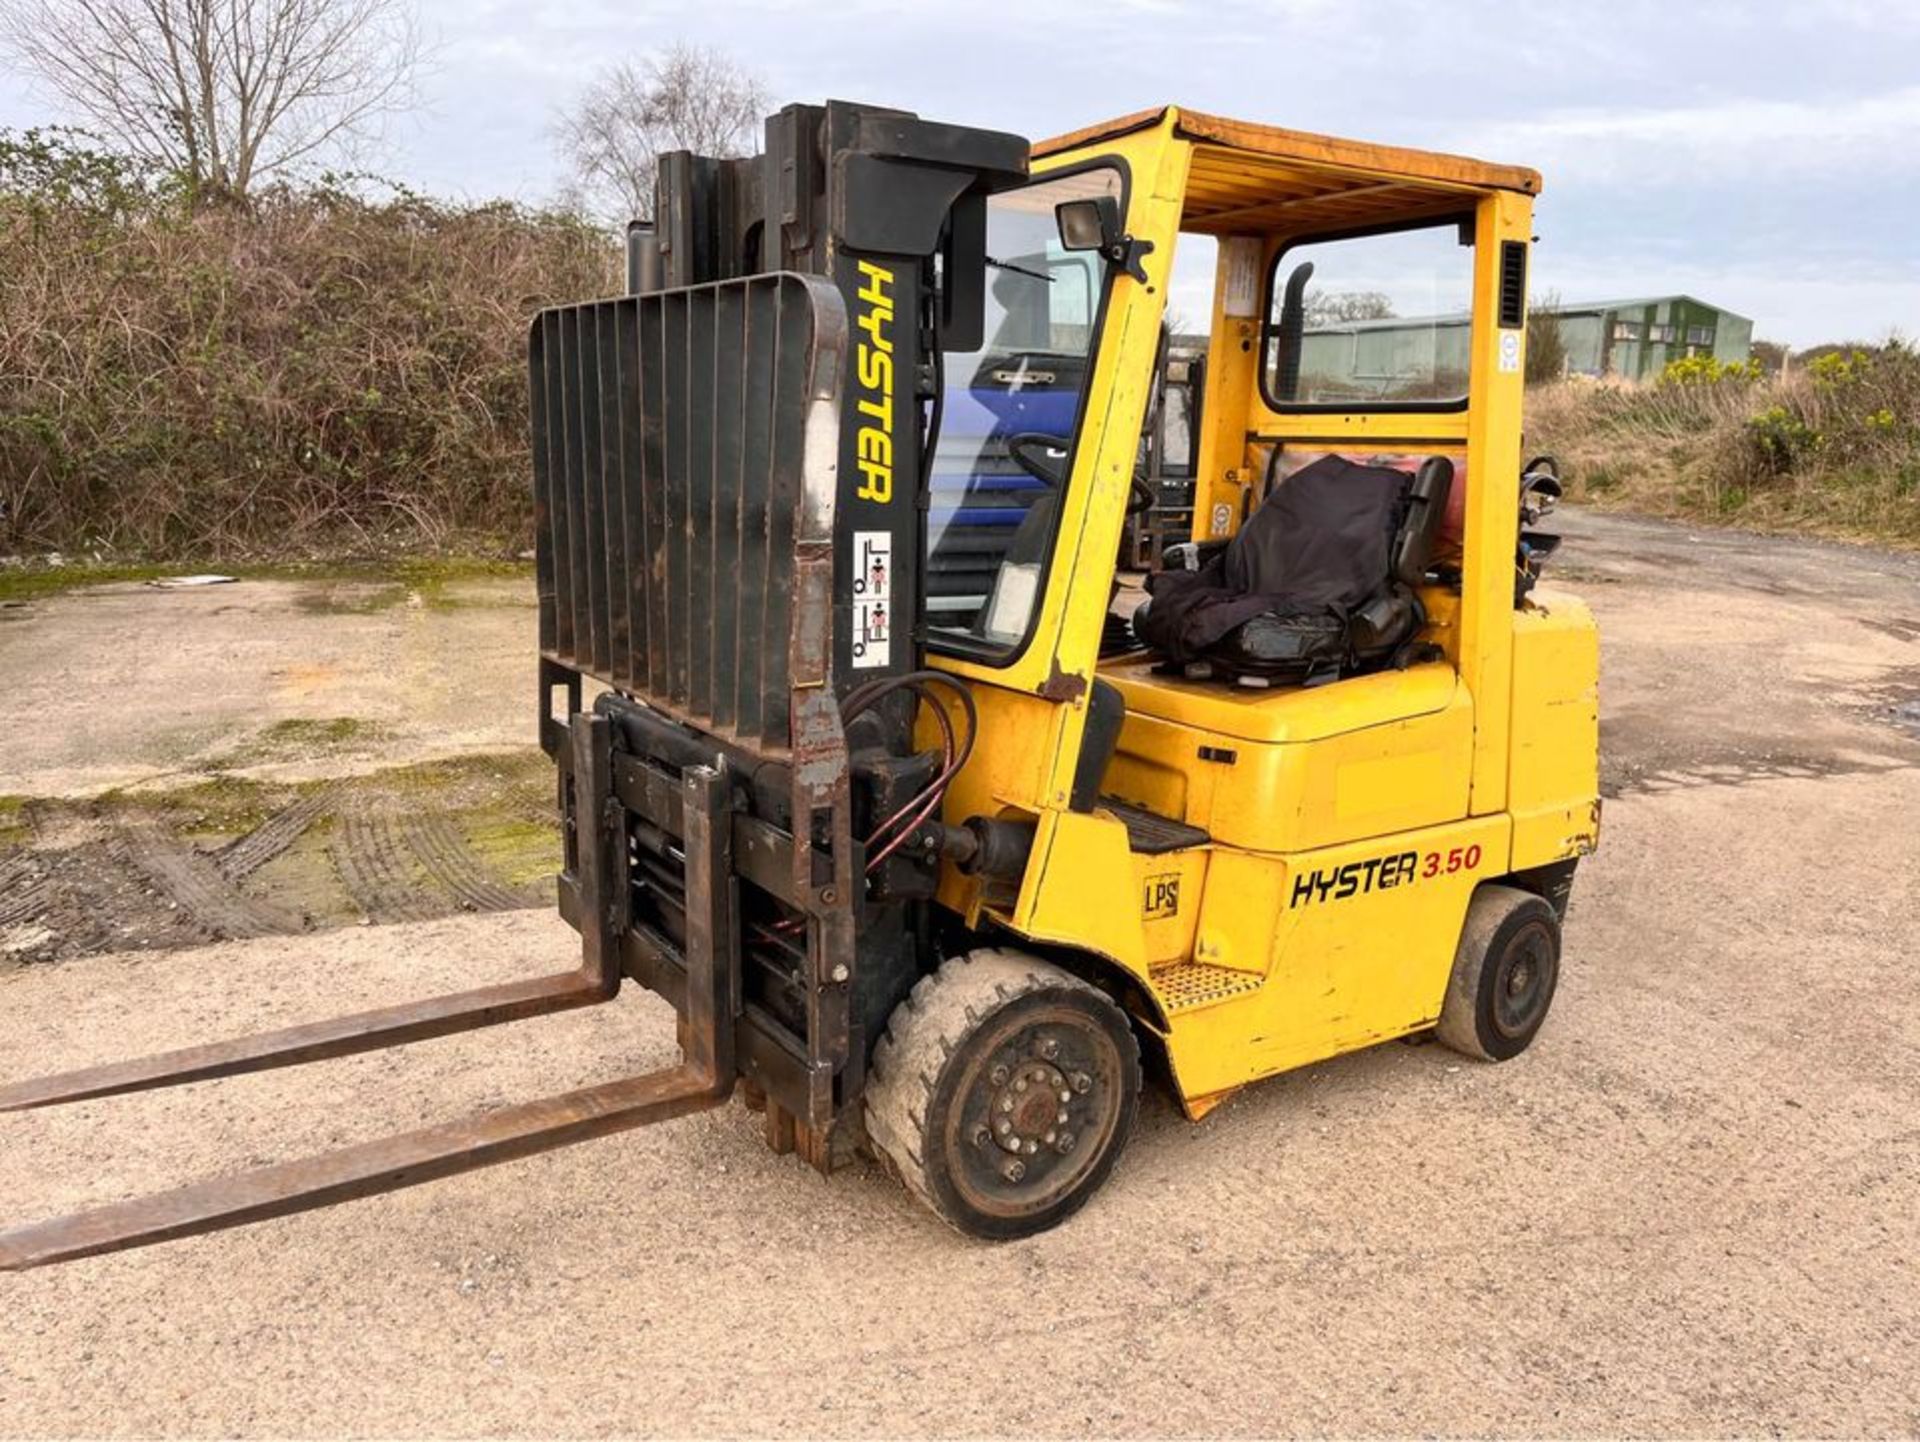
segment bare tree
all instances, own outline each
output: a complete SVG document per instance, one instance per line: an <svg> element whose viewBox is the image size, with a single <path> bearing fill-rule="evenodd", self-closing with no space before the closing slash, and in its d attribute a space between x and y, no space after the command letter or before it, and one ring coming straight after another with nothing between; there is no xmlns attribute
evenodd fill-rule
<svg viewBox="0 0 1920 1442"><path fill-rule="evenodd" d="M178 172L196 202L244 198L260 181L299 161L319 158L365 136L381 118L409 105L420 46L414 0L0 0L0 48L69 102L93 127L132 152Z"/></svg>
<svg viewBox="0 0 1920 1442"><path fill-rule="evenodd" d="M1374 291L1326 291L1315 289L1306 294L1304 302L1306 324L1312 328L1357 321L1392 318L1395 313L1390 299L1385 293Z"/></svg>
<svg viewBox="0 0 1920 1442"><path fill-rule="evenodd" d="M1568 371L1569 355L1560 315L1560 297L1556 291L1530 299L1526 324L1526 354L1524 379L1527 384L1542 384L1563 379Z"/></svg>
<svg viewBox="0 0 1920 1442"><path fill-rule="evenodd" d="M615 222L652 217L658 156L682 147L704 155L727 157L749 152L770 102L766 83L720 52L678 43L661 54L636 63L623 61L605 67L558 120L558 137L579 189L589 206Z"/></svg>

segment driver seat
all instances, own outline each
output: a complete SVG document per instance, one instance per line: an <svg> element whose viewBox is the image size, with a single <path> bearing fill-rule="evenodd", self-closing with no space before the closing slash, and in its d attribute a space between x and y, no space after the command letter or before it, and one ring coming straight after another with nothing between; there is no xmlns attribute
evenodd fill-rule
<svg viewBox="0 0 1920 1442"><path fill-rule="evenodd" d="M1275 486L1271 478L1281 455L1277 446L1269 466L1268 499L1231 541L1177 549L1187 568L1157 572L1148 578L1149 599L1133 614L1134 634L1189 679L1220 678L1254 684L1321 682L1411 660L1426 616L1418 595L1447 506L1455 472L1450 459L1430 456L1413 476L1391 467L1362 465L1338 456L1324 456Z"/></svg>

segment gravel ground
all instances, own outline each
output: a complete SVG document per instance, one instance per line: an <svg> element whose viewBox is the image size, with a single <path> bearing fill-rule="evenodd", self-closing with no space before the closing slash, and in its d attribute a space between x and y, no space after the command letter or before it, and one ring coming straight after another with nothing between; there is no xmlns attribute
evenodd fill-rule
<svg viewBox="0 0 1920 1442"><path fill-rule="evenodd" d="M939 1227L876 1169L820 1177L766 1151L738 1106L426 1188L214 1237L0 1279L0 1434L51 1436L1369 1433L1913 1435L1920 1432L1920 1061L1920 982L1911 964L1920 904L1920 561L1574 514L1564 570L1606 627L1607 810L1602 849L1580 875L1556 1014L1530 1053L1505 1067L1474 1066L1435 1046L1388 1045L1252 1087L1196 1127L1150 1097L1132 1148L1105 1192L1065 1229L1013 1246L970 1244ZM659 1065L673 1056L670 1014L640 994L615 1006L365 1058L0 1120L0 1217L23 1219ZM0 976L0 1075L18 1075L550 968L571 955L573 936L542 911L521 911L65 962ZM516 675L468 700L474 728L511 727L530 688ZM24 625L86 611L74 597ZM384 665L374 644L343 668Z"/></svg>

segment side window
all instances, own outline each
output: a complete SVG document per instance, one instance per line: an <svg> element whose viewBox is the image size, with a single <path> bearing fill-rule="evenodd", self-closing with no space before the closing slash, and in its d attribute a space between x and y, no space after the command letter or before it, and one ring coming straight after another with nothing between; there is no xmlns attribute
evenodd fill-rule
<svg viewBox="0 0 1920 1442"><path fill-rule="evenodd" d="M1192 362L1177 360L1169 363L1162 412L1162 473L1170 477L1186 478L1192 476L1195 450L1194 377Z"/></svg>
<svg viewBox="0 0 1920 1442"><path fill-rule="evenodd" d="M1473 261L1472 226L1457 219L1412 229L1367 235L1298 240L1282 250L1270 276L1263 373L1267 402L1276 409L1335 409L1454 408L1464 404L1471 356Z"/></svg>

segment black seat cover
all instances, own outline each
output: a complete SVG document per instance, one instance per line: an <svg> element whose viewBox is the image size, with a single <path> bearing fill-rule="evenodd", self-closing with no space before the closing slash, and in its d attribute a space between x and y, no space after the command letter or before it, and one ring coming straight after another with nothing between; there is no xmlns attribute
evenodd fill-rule
<svg viewBox="0 0 1920 1442"><path fill-rule="evenodd" d="M1156 573L1146 579L1151 601L1136 618L1136 629L1145 643L1179 664L1202 660L1222 640L1256 617L1282 618L1294 629L1330 630L1343 640L1346 618L1379 591L1389 576L1389 555L1411 478L1400 470L1359 464L1330 455L1307 466L1275 488L1249 522L1198 571Z"/></svg>

